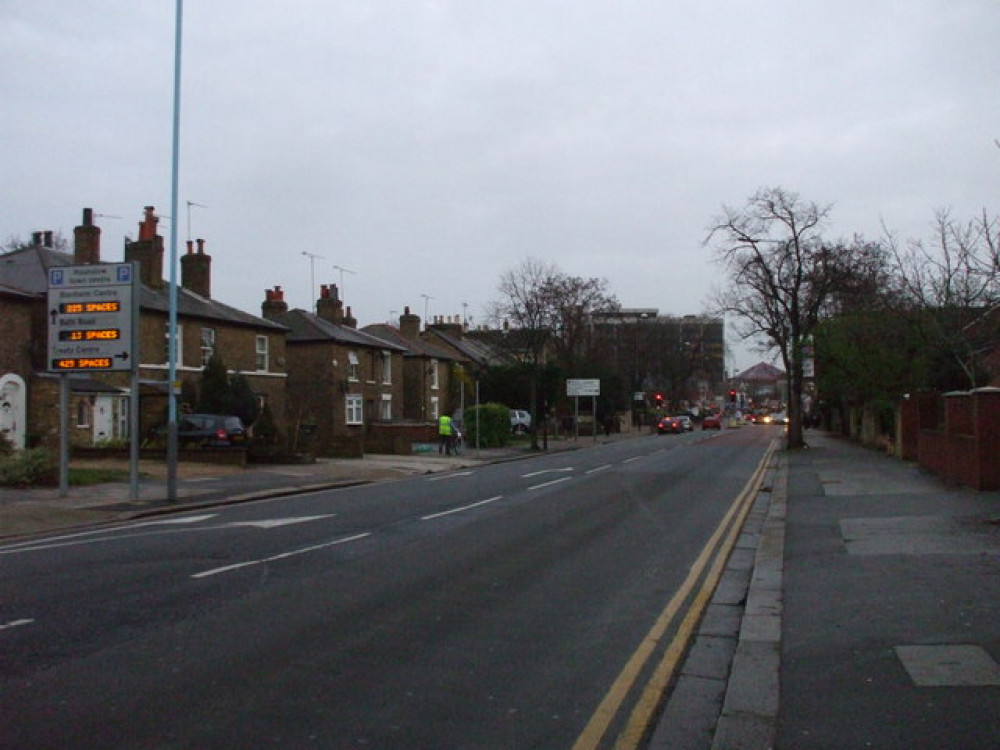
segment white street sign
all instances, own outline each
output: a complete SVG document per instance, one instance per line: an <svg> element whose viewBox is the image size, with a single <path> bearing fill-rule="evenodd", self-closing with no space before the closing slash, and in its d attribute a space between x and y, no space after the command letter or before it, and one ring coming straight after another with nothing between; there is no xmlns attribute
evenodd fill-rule
<svg viewBox="0 0 1000 750"><path fill-rule="evenodd" d="M600 396L600 379L567 379L566 383L567 387L567 397L595 397Z"/></svg>

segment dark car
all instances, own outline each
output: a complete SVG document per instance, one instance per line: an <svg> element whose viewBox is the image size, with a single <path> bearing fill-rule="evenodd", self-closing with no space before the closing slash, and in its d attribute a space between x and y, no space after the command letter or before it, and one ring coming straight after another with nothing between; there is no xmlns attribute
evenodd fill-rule
<svg viewBox="0 0 1000 750"><path fill-rule="evenodd" d="M177 429L179 446L224 447L245 444L247 437L245 427L239 417L228 415L198 414L183 414L178 416ZM162 424L152 429L152 437L156 440L166 440L169 426Z"/></svg>
<svg viewBox="0 0 1000 750"><path fill-rule="evenodd" d="M657 430L658 434L679 434L685 432L683 421L677 417L665 416L660 419L657 424Z"/></svg>
<svg viewBox="0 0 1000 750"><path fill-rule="evenodd" d="M705 416L702 422L702 430L713 429L721 430L722 424L721 416L717 414L710 414Z"/></svg>

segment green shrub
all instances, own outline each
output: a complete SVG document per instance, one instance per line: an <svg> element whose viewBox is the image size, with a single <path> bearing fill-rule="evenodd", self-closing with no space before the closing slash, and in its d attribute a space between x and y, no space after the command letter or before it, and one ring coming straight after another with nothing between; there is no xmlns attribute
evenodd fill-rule
<svg viewBox="0 0 1000 750"><path fill-rule="evenodd" d="M477 420L478 422L478 447L483 448L501 447L507 444L511 436L510 411L507 406L497 403L486 403L466 410L463 415L464 443L469 448L477 447Z"/></svg>
<svg viewBox="0 0 1000 750"><path fill-rule="evenodd" d="M59 469L57 457L48 449L44 448L36 448L5 455L0 460L0 486L26 487L35 486L52 486L58 484L59 478Z"/></svg>

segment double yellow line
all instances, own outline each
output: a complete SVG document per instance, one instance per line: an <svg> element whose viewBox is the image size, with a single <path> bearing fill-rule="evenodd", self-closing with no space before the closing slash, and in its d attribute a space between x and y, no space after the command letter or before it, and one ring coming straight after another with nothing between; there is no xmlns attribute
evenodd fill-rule
<svg viewBox="0 0 1000 750"><path fill-rule="evenodd" d="M573 750L593 750L598 746L671 624L699 581L703 579L702 584L679 625L677 631L638 699L626 725L615 742L614 750L629 750L639 747L650 728L655 714L687 648L696 627L716 588L758 492L776 446L773 440L760 463L697 558L687 577L624 667L573 746Z"/></svg>

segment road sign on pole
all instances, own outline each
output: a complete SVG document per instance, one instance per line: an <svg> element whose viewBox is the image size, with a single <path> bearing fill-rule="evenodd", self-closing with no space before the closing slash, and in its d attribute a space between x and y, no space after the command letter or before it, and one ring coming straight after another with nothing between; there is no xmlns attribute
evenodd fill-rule
<svg viewBox="0 0 1000 750"><path fill-rule="evenodd" d="M595 397L600 396L600 379L566 379L567 397Z"/></svg>
<svg viewBox="0 0 1000 750"><path fill-rule="evenodd" d="M136 269L132 263L53 267L48 270L48 346L47 369L52 372L133 371L137 364L134 347L137 277Z"/></svg>

